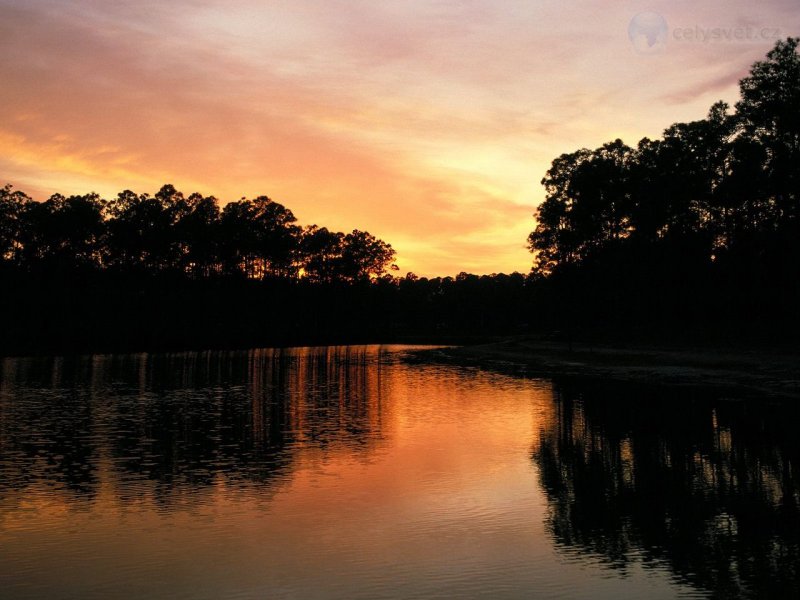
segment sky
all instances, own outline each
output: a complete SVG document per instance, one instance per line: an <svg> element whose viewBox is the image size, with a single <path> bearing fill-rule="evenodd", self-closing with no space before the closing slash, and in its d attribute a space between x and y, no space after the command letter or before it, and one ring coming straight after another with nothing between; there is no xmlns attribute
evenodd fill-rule
<svg viewBox="0 0 800 600"><path fill-rule="evenodd" d="M619 137L631 145L644 136L655 138L671 123L701 119L716 100L737 101L739 79L781 38L800 35L799 0L273 0L135 0L0 0L0 179L42 201L55 192L69 194L95 191L110 199L123 189L152 193L168 182L187 194L195 191L227 201L264 194L292 209L301 225L317 224L344 231L366 229L397 249L400 270L424 276L529 271L532 261L524 241L535 225L533 213L545 196L540 182L555 156L584 147L594 148Z"/></svg>

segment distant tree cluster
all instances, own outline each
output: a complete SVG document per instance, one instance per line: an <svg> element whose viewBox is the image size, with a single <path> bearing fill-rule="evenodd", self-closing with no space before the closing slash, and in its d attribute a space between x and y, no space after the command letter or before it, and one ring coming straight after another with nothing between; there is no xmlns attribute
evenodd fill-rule
<svg viewBox="0 0 800 600"><path fill-rule="evenodd" d="M680 299L699 309L706 294L697 287L729 288L735 294L748 287L753 295L789 298L800 282L800 58L798 52L799 37L780 41L740 82L741 97L732 112L724 102L713 104L705 120L671 125L660 140L643 139L633 148L618 139L594 150L583 149L557 157L542 181L547 196L536 212L537 227L529 236L529 247L535 254L534 273L541 278L584 283L590 278L616 289L628 287L627 295L642 295L636 288L646 284L663 290L663 282L690 290L694 297ZM611 298L605 294L612 304L626 304L625 298Z"/></svg>
<svg viewBox="0 0 800 600"><path fill-rule="evenodd" d="M37 202L7 184L0 192L0 258L5 266L30 271L98 270L124 272L182 274L190 278L239 277L250 279L304 279L315 282L349 282L366 281L385 276L394 266L395 252L389 244L364 231L355 230L347 234L316 226L300 227L289 209L265 196L232 202L221 208L216 198L194 193L186 197L171 185L165 185L153 196L125 191L109 202L94 193L66 197L57 193L44 202Z"/></svg>
<svg viewBox="0 0 800 600"><path fill-rule="evenodd" d="M220 206L215 198L194 194L185 196L168 184L152 196L124 191L108 202L95 194L66 197L58 194L40 203L6 185L0 194L0 354L13 354L247 347L382 342L411 339L439 341L512 333L528 321L530 287L524 274L442 277L393 276L395 252L390 245L359 229L345 234L314 225L300 228L290 210L264 196Z"/></svg>

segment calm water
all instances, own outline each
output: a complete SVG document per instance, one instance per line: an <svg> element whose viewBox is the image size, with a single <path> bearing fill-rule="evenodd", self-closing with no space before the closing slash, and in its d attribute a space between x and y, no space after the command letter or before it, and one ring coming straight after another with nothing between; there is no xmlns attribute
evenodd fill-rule
<svg viewBox="0 0 800 600"><path fill-rule="evenodd" d="M691 395L579 387L465 368L407 361L409 347L369 347L97 357L78 359L11 359L0 362L0 596L4 598L598 598L791 597L800 590L800 558L798 410L792 406Z"/></svg>

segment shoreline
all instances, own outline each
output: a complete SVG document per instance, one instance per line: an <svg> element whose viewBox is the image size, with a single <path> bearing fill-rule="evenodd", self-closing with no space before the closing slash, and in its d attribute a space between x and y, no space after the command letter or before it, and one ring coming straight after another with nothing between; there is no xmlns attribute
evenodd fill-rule
<svg viewBox="0 0 800 600"><path fill-rule="evenodd" d="M503 336L455 335L428 336L424 335L404 335L406 336L366 337L301 337L288 340L280 339L267 340L261 343L201 344L170 344L145 346L135 345L103 345L95 347L46 346L33 349L29 348L18 350L0 350L0 360L9 359L65 358L95 356L120 355L196 353L213 352L244 352L266 348L285 349L319 347L389 345L428 346L432 349L445 346L456 347L472 347L471 345L494 343L508 338Z"/></svg>
<svg viewBox="0 0 800 600"><path fill-rule="evenodd" d="M202 348L190 348L172 345L144 349L133 347L82 349L55 348L16 353L0 353L0 360L56 357L65 358L103 355L164 354L191 352L233 352L264 348L291 348L354 345L394 345L431 346L413 351L415 358L425 362L475 367L533 377L590 381L599 385L612 382L661 387L700 388L730 391L735 396L765 396L783 399L800 399L800 351L793 348L744 345L731 347L678 345L668 346L640 343L600 343L555 341L535 336L504 337L441 335L435 336L407 335L373 339L356 338L334 340L327 338L298 339L261 344L236 344Z"/></svg>
<svg viewBox="0 0 800 600"><path fill-rule="evenodd" d="M525 375L537 377L594 380L673 387L729 389L741 394L800 399L800 353L780 349L768 350L756 347L722 348L700 347L696 348L660 347L647 345L599 344L572 342L571 347L565 342L556 342L532 338L516 338L492 343L421 352L433 361L504 370L523 371Z"/></svg>

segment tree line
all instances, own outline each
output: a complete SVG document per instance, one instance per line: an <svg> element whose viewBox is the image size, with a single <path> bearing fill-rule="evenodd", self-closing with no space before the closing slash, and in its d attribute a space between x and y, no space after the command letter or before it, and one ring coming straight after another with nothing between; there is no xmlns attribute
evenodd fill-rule
<svg viewBox="0 0 800 600"><path fill-rule="evenodd" d="M146 274L171 273L198 280L217 277L304 279L316 282L358 282L386 276L395 266L395 252L390 245L365 231L355 230L347 234L314 225L301 228L291 210L265 196L232 202L221 208L215 197L194 193L186 196L171 185L165 185L153 196L125 190L109 201L94 193L69 196L56 194L43 202L36 202L24 193L6 185L0 192L0 257L4 267L31 272L96 270Z"/></svg>
<svg viewBox="0 0 800 600"><path fill-rule="evenodd" d="M797 317L800 282L800 58L798 50L799 37L780 41L740 82L740 98L733 108L721 101L713 105L705 119L668 126L660 140L642 139L633 147L618 139L591 150L585 148L556 157L542 181L547 196L536 212L537 225L527 241L535 256L533 273L565 301L566 318L580 320L588 311L591 323L606 319L647 321L668 313L682 321L689 316L700 322L724 312L726 322L747 317Z"/></svg>
<svg viewBox="0 0 800 600"><path fill-rule="evenodd" d="M221 208L216 198L195 194L187 196L167 184L153 196L125 191L108 201L95 194L67 196L57 194L40 203L8 186L0 190L0 327L0 354L13 354L214 348L355 343L380 341L461 340L516 332L527 317L527 278L522 274L478 276L462 273L455 277L395 277L395 251L389 244L360 229L345 234L314 225L301 228L290 210L266 197L232 202Z"/></svg>
<svg viewBox="0 0 800 600"><path fill-rule="evenodd" d="M456 341L531 332L574 337L668 339L798 339L800 328L800 38L781 40L740 82L741 98L733 108L719 101L703 120L669 126L659 140L643 139L634 148L617 139L594 150L582 149L556 157L542 181L547 195L535 214L537 224L527 241L534 256L532 273L439 277L393 276L395 252L389 244L360 229L347 234L314 225L301 228L290 210L265 196L225 204L199 193L186 196L168 184L153 196L125 191L108 201L95 194L67 197L57 194L41 203L8 186L0 190L0 326L0 353L220 347L382 341Z"/></svg>

